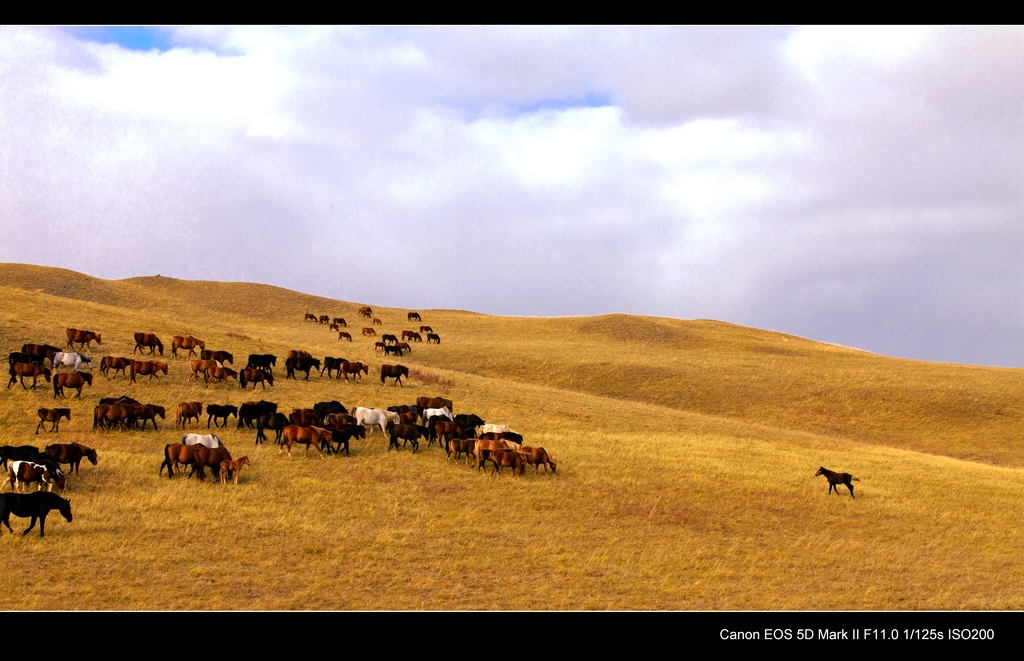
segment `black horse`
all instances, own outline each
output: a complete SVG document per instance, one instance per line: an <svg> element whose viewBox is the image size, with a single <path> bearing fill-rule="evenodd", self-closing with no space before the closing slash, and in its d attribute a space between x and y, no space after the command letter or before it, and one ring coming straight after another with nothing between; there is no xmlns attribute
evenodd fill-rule
<svg viewBox="0 0 1024 661"><path fill-rule="evenodd" d="M45 521L49 512L54 509L58 510L68 523L72 521L72 515L70 500L66 500L55 493L43 491L38 491L30 494L6 493L0 494L0 523L4 524L13 535L13 531L9 522L9 515L13 514L20 517L31 517L30 526L21 534L26 535L35 527L37 519L39 520L40 538L44 536Z"/></svg>

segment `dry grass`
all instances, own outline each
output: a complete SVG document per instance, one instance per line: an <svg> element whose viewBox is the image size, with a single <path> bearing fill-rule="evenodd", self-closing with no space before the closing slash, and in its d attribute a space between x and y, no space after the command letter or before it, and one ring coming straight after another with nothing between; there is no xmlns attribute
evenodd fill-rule
<svg viewBox="0 0 1024 661"><path fill-rule="evenodd" d="M368 362L371 375L357 382L279 379L264 395L224 385L186 384L185 359L171 360L170 375L138 386L99 376L81 400L64 401L74 413L57 434L33 436L37 408L54 405L52 390L23 391L17 384L0 397L0 444L81 442L99 449L100 463L69 479L76 521L51 518L47 538L2 535L3 576L28 585L0 596L0 608L29 609L380 609L1019 609L1024 607L1024 535L1021 531L1021 371L901 361L729 324L632 317L525 319L420 310L442 339L441 346L418 345L401 361L374 354L372 338L359 338L355 303L334 302L258 285L182 282L160 277L109 282L55 269L0 264L0 337L11 351L30 341L63 345L66 326L102 331L105 344L92 355L130 355L134 330L169 337L190 332L243 361L249 353L282 353L292 348ZM219 433L234 455L252 458L238 486L156 477L164 444L178 440L171 415L158 432L92 432L90 414L99 397L125 393L169 408L184 400L236 404L266 396L285 410L332 398L353 405L386 406L440 393L454 400L456 409L510 425L558 458L558 474L492 477L447 461L442 450L389 453L379 432L352 445L352 457L288 458L273 445L253 446L254 432L231 427ZM825 479L812 477L819 464L858 475L857 497L828 495ZM341 342L323 326L301 321L306 311L346 317L355 342ZM412 368L407 388L382 387L375 371L382 362L400 362ZM409 328L404 311L373 306L387 333Z"/></svg>

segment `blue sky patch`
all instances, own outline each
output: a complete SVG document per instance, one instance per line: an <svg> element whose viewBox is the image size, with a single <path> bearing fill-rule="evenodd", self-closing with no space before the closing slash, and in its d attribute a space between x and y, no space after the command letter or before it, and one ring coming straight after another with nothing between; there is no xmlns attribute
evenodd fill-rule
<svg viewBox="0 0 1024 661"><path fill-rule="evenodd" d="M613 105L610 95L604 94L590 93L583 97L569 98L552 98L535 100L525 104L513 106L517 112L530 113L545 110L557 110L582 107L603 107Z"/></svg>
<svg viewBox="0 0 1024 661"><path fill-rule="evenodd" d="M60 28L77 39L107 44L117 44L128 50L147 51L154 49L161 51L170 50L173 46L170 32L164 28L143 26L77 26Z"/></svg>

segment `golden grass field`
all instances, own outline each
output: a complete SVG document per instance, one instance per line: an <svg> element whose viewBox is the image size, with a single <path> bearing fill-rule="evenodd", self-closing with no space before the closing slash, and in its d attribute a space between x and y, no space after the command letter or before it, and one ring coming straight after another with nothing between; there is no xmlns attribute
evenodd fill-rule
<svg viewBox="0 0 1024 661"><path fill-rule="evenodd" d="M30 341L64 346L68 326L102 332L103 344L88 355L131 355L136 331L156 333L165 343L170 375L135 385L99 375L79 400L55 400L49 383L27 391L17 384L0 394L0 446L79 442L98 449L99 463L68 479L74 522L50 515L46 537L0 534L3 582L0 609L878 609L1024 609L1024 371L901 360L727 323L619 315L579 318L513 318L446 310L418 310L443 340L439 346L415 345L411 356L383 359L360 333L359 305L373 306L387 333L415 327L404 310L332 300L258 284L181 281L157 276L111 282L60 269L0 263L0 337L9 352ZM227 404L269 398L284 412L334 398L348 407L413 403L418 395L441 395L490 422L507 424L557 457L558 473L494 476L448 462L442 449L390 452L380 432L352 443L352 456L289 458L272 445L254 446L255 431L230 426L218 433L236 458L247 454L253 462L237 485L157 476L164 445L178 440L173 411L179 401ZM250 352L282 355L293 348L370 363L370 376L352 384L311 375L310 382L285 380L281 359L268 392L187 382L187 360L170 358L170 338L184 333L203 338L208 348L232 351L239 369ZM124 394L169 409L159 431L92 431L92 411L100 397ZM70 406L74 417L57 432L34 435L38 407ZM820 466L857 475L856 496L832 494L815 471ZM303 321L305 312L346 317L354 343L341 342L324 326ZM408 364L414 376L404 388L380 385L381 362ZM28 519L11 518L17 534Z"/></svg>

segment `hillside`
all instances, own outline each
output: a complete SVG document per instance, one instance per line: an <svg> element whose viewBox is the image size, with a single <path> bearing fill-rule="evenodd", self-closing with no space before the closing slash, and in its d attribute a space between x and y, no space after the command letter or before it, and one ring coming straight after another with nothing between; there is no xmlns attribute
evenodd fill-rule
<svg viewBox="0 0 1024 661"><path fill-rule="evenodd" d="M99 376L79 400L54 401L52 389L13 386L0 397L0 444L80 442L98 449L101 461L70 480L76 521L48 523L47 536L0 540L7 573L30 557L37 573L68 571L83 557L103 567L116 562L131 566L128 584L77 571L68 585L0 597L5 608L789 608L1021 608L1024 534L1016 532L1020 517L1024 371L894 359L782 334L723 323L620 315L579 318L509 318L446 310L419 310L443 341L386 361L360 333L359 305L256 284L182 281L158 276L108 281L60 269L0 263L0 341L12 352L28 341L65 345L65 327L96 329L104 339L91 355L132 355L136 330L163 337L171 373L152 384ZM179 400L238 404L265 396L285 410L335 398L348 407L410 403L420 394L449 396L459 411L508 424L559 459L558 474L491 477L449 462L436 447L390 454L379 434L353 442L351 457L289 458L272 445L253 446L254 432L231 424L220 434L235 456L247 454L255 461L238 486L157 477L163 445L177 440L172 411ZM279 379L264 393L187 382L186 360L170 358L170 336L185 334L205 338L208 347L234 352L236 369L249 353L283 353L293 348L370 363L369 376L352 384L312 374L308 382ZM124 393L168 407L159 432L92 431L92 411L99 397ZM857 497L828 495L825 479L812 477L819 464L858 475ZM545 578L509 582L487 570L490 557L518 558ZM37 407L70 406L74 417L56 434L34 434ZM413 370L406 388L383 387L376 376L382 362L401 362ZM342 342L324 326L302 321L305 312L345 317L354 342ZM386 333L414 327L403 311L369 303ZM857 594L834 592L836 576L855 577Z"/></svg>

